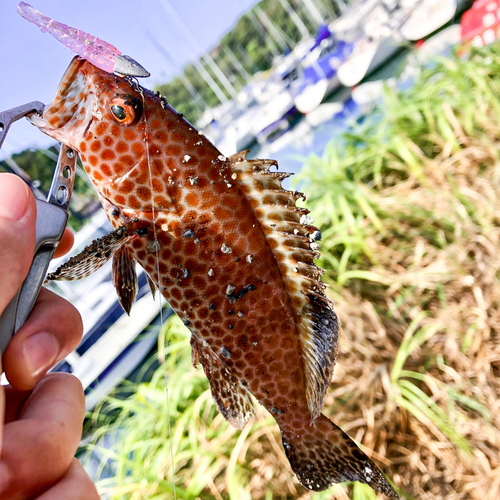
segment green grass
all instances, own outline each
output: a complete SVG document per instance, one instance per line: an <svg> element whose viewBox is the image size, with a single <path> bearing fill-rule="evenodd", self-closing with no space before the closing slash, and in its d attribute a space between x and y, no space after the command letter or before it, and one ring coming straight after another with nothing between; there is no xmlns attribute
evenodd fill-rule
<svg viewBox="0 0 500 500"><path fill-rule="evenodd" d="M323 409L381 465L403 498L452 500L500 498L500 411L500 250L500 44L473 51L467 58L437 59L432 66L422 70L413 88L399 92L385 90L384 102L369 118L329 144L321 157L311 155L297 182L309 196L307 204L323 234L321 265L343 327L338 363ZM98 427L96 438L118 432L120 437L104 458L112 460L114 477L97 481L106 499L173 499L171 451L174 457L177 497L188 499L340 499L371 500L378 497L365 485L336 485L326 492L312 494L295 482L281 448L278 428L264 410L241 432L233 430L216 411L203 373L191 368L187 331L176 319L167 325L166 365L157 369L152 380L133 387L133 395L127 399L112 398L93 416ZM165 370L168 374L170 421L164 384Z"/></svg>

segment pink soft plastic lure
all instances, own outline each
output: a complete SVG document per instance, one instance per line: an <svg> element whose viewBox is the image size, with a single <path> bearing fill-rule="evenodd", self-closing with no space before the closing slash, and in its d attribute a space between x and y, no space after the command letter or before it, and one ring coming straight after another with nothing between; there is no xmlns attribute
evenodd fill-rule
<svg viewBox="0 0 500 500"><path fill-rule="evenodd" d="M87 33L59 22L41 13L33 7L25 2L21 2L18 6L18 12L23 18L40 27L42 32L48 32L58 40L73 51L97 67L107 72L113 73L114 69L116 56L122 54L119 50L110 44L102 40Z"/></svg>
<svg viewBox="0 0 500 500"><path fill-rule="evenodd" d="M67 47L80 56L104 71L111 73L116 72L131 76L146 77L150 74L138 63L128 56L123 55L116 47L98 38L78 29L69 26L44 15L27 3L21 2L18 6L18 12L23 18L39 27L42 32L48 32Z"/></svg>

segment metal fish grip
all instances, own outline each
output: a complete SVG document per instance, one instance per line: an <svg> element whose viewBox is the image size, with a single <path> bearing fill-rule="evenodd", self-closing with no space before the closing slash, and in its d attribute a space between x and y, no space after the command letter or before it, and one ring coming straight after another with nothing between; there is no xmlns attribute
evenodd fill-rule
<svg viewBox="0 0 500 500"><path fill-rule="evenodd" d="M27 319L35 303L44 280L51 260L64 232L68 218L67 212L72 193L76 169L77 155L76 151L62 144L47 201L37 200L36 236L35 253L30 270L22 286L9 304L0 318L0 352L3 353L9 341Z"/></svg>

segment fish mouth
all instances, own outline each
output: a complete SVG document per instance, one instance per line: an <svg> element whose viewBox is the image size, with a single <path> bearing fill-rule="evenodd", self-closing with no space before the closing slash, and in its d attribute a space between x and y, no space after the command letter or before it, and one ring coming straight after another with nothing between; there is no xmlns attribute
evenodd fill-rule
<svg viewBox="0 0 500 500"><path fill-rule="evenodd" d="M62 78L52 102L45 106L43 115L31 115L28 120L43 132L69 146L73 146L77 132L82 127L87 128L92 118L92 106L95 96L83 70L86 61L76 56L70 63Z"/></svg>

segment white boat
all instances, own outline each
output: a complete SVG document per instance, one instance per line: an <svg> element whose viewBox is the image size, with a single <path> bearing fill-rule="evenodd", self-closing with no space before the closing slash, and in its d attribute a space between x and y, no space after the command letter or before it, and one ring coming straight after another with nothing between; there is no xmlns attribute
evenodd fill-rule
<svg viewBox="0 0 500 500"><path fill-rule="evenodd" d="M342 41L336 42L332 39L324 39L319 46L303 61L302 83L298 94L295 98L295 105L298 111L304 114L314 111L333 91L341 86L337 73L338 69L341 65L349 56L353 49L353 44Z"/></svg>
<svg viewBox="0 0 500 500"><path fill-rule="evenodd" d="M297 68L300 63L296 54L291 53L284 60L280 60L268 77L261 80L254 84L254 95L258 104L258 111L255 116L252 125L253 134L257 141L262 144L289 127L291 121L298 113L294 103L295 97L298 91L297 83Z"/></svg>
<svg viewBox="0 0 500 500"><path fill-rule="evenodd" d="M260 108L256 99L252 91L252 86L249 85L238 94L238 102L234 104L232 112L225 127L221 130L217 139L213 142L219 150L226 156L228 156L248 148L256 139L255 137L254 124L258 117L260 112Z"/></svg>
<svg viewBox="0 0 500 500"><path fill-rule="evenodd" d="M85 390L87 410L91 410L100 400L142 362L145 356L157 342L157 330L152 329L144 336L145 331L160 313L160 305L159 298L154 302L144 270L138 266L136 270L139 284L138 298L132 307L130 316L126 315L120 305L111 279L112 263L110 261L85 279L74 281L62 281L50 282L49 287L72 303L79 311L82 317L84 329L83 337L80 345L52 370L72 373L80 379ZM108 233L112 228L104 213L101 209L91 219L75 236L75 243L71 252L62 258L53 260L48 272L52 272L70 257L77 254L93 240L101 237Z"/></svg>
<svg viewBox="0 0 500 500"><path fill-rule="evenodd" d="M313 127L315 127L324 122L334 117L334 116L342 111L344 107L342 103L338 102L329 102L327 103L321 104L315 109L306 115L306 119L307 123Z"/></svg>
<svg viewBox="0 0 500 500"><path fill-rule="evenodd" d="M264 142L281 130L285 130L289 125L290 121L297 113L294 103L294 96L298 92L294 83L297 77L297 67L299 63L299 57L294 53L281 57L275 62L273 70L257 75L251 84L247 85L238 95L237 101L231 101L231 106L227 107L224 113L214 120L203 129L204 133L222 153L227 156L247 148L255 141Z"/></svg>
<svg viewBox="0 0 500 500"><path fill-rule="evenodd" d="M460 25L451 25L429 38L415 50L404 56L404 67L398 79L393 76L388 77L388 75L383 76L374 74L369 78L379 77L370 81L366 81L352 89L352 99L367 112L369 108L381 98L383 92L384 84L391 88L395 88L402 85L403 87L407 86L407 82L414 80L416 76L421 70L423 65L432 57L439 54L444 55L450 51L451 47L460 43L461 35L461 30ZM391 70L387 64L381 71ZM397 65L401 64L401 59Z"/></svg>
<svg viewBox="0 0 500 500"><path fill-rule="evenodd" d="M415 41L422 40L452 21L462 12L472 4L472 0L421 0L410 17L403 25L400 30L401 36L408 41Z"/></svg>
<svg viewBox="0 0 500 500"><path fill-rule="evenodd" d="M387 80L383 79L371 81L363 83L352 90L352 97L355 103L362 107L365 107L375 102L382 96L384 85L388 85L390 87L394 87L396 82L395 78L391 78Z"/></svg>
<svg viewBox="0 0 500 500"><path fill-rule="evenodd" d="M344 63L340 67L337 74L340 82L347 87L352 87L359 84L365 77L374 71L402 48L403 44L402 39L396 34L380 40L374 40L366 38L358 43L352 56Z"/></svg>
<svg viewBox="0 0 500 500"><path fill-rule="evenodd" d="M402 49L407 42L399 33L400 27L406 22L420 0L408 0L398 1L380 0L378 4L369 11L369 15L364 20L364 37L357 42L353 53L345 63L338 69L338 78L343 85L350 87L357 85L366 77Z"/></svg>
<svg viewBox="0 0 500 500"><path fill-rule="evenodd" d="M295 95L288 89L284 88L266 103L260 107L259 112L253 125L253 130L257 141L261 144L288 128L291 120L297 113L294 101Z"/></svg>

